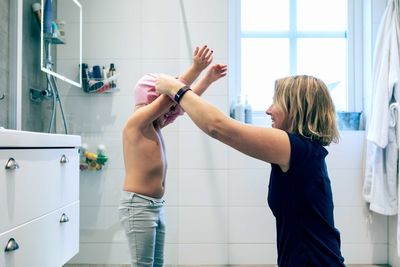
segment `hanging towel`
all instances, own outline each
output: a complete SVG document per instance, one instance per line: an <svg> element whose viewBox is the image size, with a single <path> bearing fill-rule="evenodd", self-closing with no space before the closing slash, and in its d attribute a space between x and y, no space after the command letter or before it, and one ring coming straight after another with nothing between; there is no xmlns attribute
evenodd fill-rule
<svg viewBox="0 0 400 267"><path fill-rule="evenodd" d="M395 97L395 101L399 101L398 95L393 95L395 85L398 83L400 75L400 59L399 55L400 43L400 15L399 0L389 0L380 25L378 31L374 55L373 77L372 84L373 95L372 112L368 126L368 130L367 139L382 148L385 148L388 142L389 116L389 106L393 96Z"/></svg>
<svg viewBox="0 0 400 267"><path fill-rule="evenodd" d="M396 128L399 123L396 123L399 103L394 103L390 105L390 116L389 120L393 123L389 123L388 136L388 143L386 147L382 148L369 141L367 143L366 169L363 192L365 200L370 203L370 210L385 215L394 215L398 213L398 188L397 184L398 178L398 141L396 135Z"/></svg>
<svg viewBox="0 0 400 267"><path fill-rule="evenodd" d="M373 96L371 114L368 123L366 164L363 194L366 201L370 203L370 209L375 212L387 215L393 215L398 213L397 232L397 241L398 255L400 255L400 213L398 181L399 137L399 113L400 90L399 86L400 70L400 0L388 0L387 6L383 15L383 18L379 27L377 37L374 53L374 59L372 83Z"/></svg>
<svg viewBox="0 0 400 267"><path fill-rule="evenodd" d="M366 201L370 203L370 208L372 211L386 215L393 215L397 213L398 209L398 202L397 189L395 186L397 179L397 174L393 166L393 162L397 162L398 154L393 152L394 150L393 134L394 128L390 126L390 104L400 100L398 87L400 75L400 58L399 56L400 38L399 0L389 0L379 27L374 54L373 79L372 81L373 99L371 114L368 124L366 164L363 194Z"/></svg>

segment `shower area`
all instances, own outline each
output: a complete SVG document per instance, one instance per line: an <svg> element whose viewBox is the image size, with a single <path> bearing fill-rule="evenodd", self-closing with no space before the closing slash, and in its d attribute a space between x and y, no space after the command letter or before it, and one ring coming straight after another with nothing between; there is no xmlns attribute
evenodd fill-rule
<svg viewBox="0 0 400 267"><path fill-rule="evenodd" d="M4 91L5 99L0 100L0 126L30 131L80 135L86 149L93 152L101 145L109 159L101 170L85 169L80 172L80 252L64 267L81 266L124 266L130 263L126 239L119 222L117 209L124 176L121 135L124 124L134 108L133 88L137 80L145 73L167 73L178 76L191 64L193 47L206 44L214 50L214 63L230 63L231 50L229 30L230 0L205 0L201 1L189 0L78 0L82 6L82 63L75 53L79 37L74 29L79 21L76 13L62 5L73 0L53 0L54 15L65 21L65 36L72 47L52 45L52 70L74 81L80 81L80 63L90 66L114 66L119 75L116 88L103 93L87 93L82 88L41 71L47 61L41 61L40 26L31 5L39 0L17 0L22 3L20 57L21 65L19 79L1 65L0 96L3 88L14 88L15 80L20 80L21 95L13 96L12 90ZM275 221L266 203L266 197L270 165L243 155L203 134L186 115L163 130L168 160L165 201L167 229L165 255L167 266L190 265L208 265L215 266L238 265L274 266L276 260ZM347 264L400 264L396 255L396 244L391 237L395 221L369 212L361 196L364 144L364 131L343 132L341 144L330 147L329 164L335 203L335 220L341 232L343 252ZM229 115L231 94L228 77L216 83L202 96ZM369 6L379 9L387 2L382 0L367 0ZM13 54L13 48L1 38L1 52ZM13 0L0 0L3 5L13 6ZM13 36L1 29L0 36ZM229 65L230 76L234 71L235 66Z"/></svg>
<svg viewBox="0 0 400 267"><path fill-rule="evenodd" d="M57 18L58 5L66 13L60 15L68 18L70 22L69 29L69 41L63 43L57 38L49 38L41 35L41 13L44 1L38 0L19 0L15 1L1 0L2 14L1 32L1 51L2 59L0 68L1 74L1 89L0 94L1 108L0 126L6 128L37 132L60 133L69 134L66 115L62 97L59 93L62 82L65 89L70 84L78 85L80 81L79 69L80 55L79 45L80 39L79 34L79 15L73 15L78 11L72 1L52 1L53 5L54 17ZM66 59L68 67L60 64L58 58ZM55 75L48 74L54 71ZM41 43L42 37L44 41Z"/></svg>

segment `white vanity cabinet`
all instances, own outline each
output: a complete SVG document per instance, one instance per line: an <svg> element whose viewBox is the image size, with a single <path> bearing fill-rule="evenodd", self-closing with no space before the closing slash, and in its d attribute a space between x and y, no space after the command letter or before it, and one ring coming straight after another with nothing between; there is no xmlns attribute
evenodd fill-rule
<svg viewBox="0 0 400 267"><path fill-rule="evenodd" d="M79 251L79 150L81 140L79 136L36 133L8 130L0 130L0 267L55 267L62 266Z"/></svg>

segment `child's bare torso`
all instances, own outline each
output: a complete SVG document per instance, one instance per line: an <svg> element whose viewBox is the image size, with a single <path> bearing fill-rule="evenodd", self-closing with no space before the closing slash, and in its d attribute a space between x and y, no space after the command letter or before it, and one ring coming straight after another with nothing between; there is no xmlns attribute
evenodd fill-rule
<svg viewBox="0 0 400 267"><path fill-rule="evenodd" d="M164 142L159 128L149 124L149 126L140 130L138 128L126 126L124 130L123 139L123 143L125 167L125 175L124 190L141 194L156 198L160 198L164 195L165 189L165 178L167 165Z"/></svg>

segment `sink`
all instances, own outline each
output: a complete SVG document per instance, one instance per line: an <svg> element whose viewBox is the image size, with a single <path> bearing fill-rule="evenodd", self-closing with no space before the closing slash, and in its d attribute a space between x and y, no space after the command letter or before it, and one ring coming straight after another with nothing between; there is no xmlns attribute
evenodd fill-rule
<svg viewBox="0 0 400 267"><path fill-rule="evenodd" d="M0 127L0 147L2 148L25 147L23 148L36 147L75 147L80 146L81 142L81 137L77 135L54 134L37 132L26 131L7 129Z"/></svg>

